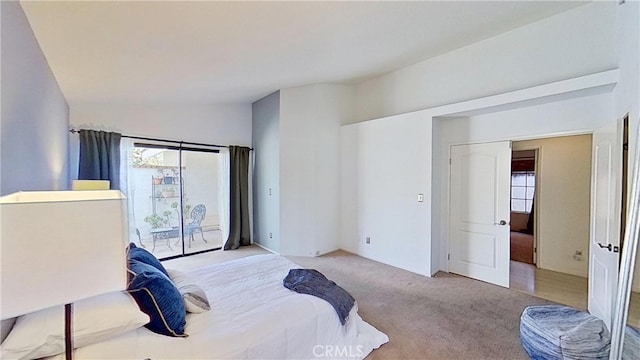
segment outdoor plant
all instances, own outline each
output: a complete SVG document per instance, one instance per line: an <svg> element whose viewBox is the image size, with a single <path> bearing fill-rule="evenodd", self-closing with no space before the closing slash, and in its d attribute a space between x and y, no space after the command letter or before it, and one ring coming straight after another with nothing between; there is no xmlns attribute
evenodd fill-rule
<svg viewBox="0 0 640 360"><path fill-rule="evenodd" d="M144 220L146 222L153 228L161 228L168 227L172 213L171 211L167 210L162 213L162 215L156 214L152 214L145 217Z"/></svg>
<svg viewBox="0 0 640 360"><path fill-rule="evenodd" d="M186 204L184 208L183 215L183 222L186 224L188 222L191 206L192 205ZM174 210L178 217L180 216L180 213L178 209L179 205L179 203L178 202L174 202L171 204L171 208Z"/></svg>

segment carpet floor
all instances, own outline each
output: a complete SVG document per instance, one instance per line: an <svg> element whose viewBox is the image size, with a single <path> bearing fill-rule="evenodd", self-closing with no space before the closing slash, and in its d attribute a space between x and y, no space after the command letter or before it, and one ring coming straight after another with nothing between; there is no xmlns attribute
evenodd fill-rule
<svg viewBox="0 0 640 360"><path fill-rule="evenodd" d="M527 305L551 303L541 299L487 283L451 274L441 273L429 278L370 260L343 251L339 251L323 256L314 258L298 257L287 257L303 267L316 269L347 290L357 299L361 317L389 336L390 341L369 355L368 359L529 359L520 344L519 333L520 314Z"/></svg>
<svg viewBox="0 0 640 360"><path fill-rule="evenodd" d="M515 291L453 274L441 273L431 278L416 274L342 251L338 251L319 257L286 257L303 267L316 269L351 293L356 298L362 318L389 336L390 341L371 353L367 360L398 359L420 360L425 359L529 359L520 344L519 333L520 316L526 305L547 304L551 302ZM256 246L249 246L233 251L219 251L166 261L167 266L185 271L207 264L220 262L246 256L267 253L267 251Z"/></svg>

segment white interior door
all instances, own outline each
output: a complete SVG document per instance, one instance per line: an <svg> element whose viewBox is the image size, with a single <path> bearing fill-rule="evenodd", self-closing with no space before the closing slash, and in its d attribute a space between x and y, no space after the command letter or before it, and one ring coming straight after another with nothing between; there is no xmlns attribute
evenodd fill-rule
<svg viewBox="0 0 640 360"><path fill-rule="evenodd" d="M510 245L509 240L511 141L491 143L451 146L450 213L449 271L455 273L505 287L509 287L509 261Z"/></svg>
<svg viewBox="0 0 640 360"><path fill-rule="evenodd" d="M619 122L615 122L595 132L593 136L592 185L591 204L591 228L589 254L589 275L588 308L590 313L602 319L610 329L613 310L614 299L617 287L619 259L621 202L622 170L622 135Z"/></svg>

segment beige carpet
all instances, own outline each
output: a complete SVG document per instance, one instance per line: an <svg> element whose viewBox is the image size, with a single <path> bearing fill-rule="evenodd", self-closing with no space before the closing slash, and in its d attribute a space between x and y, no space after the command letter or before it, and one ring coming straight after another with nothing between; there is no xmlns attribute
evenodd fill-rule
<svg viewBox="0 0 640 360"><path fill-rule="evenodd" d="M316 258L287 257L304 267L317 269L351 293L358 302L360 315L368 322L388 335L391 341L370 354L366 359L528 359L519 342L519 318L526 305L549 303L543 300L515 291L459 276L442 273L435 277L428 278L340 251ZM218 252L198 255L198 262L211 262L265 252L254 245L238 251ZM170 261L175 264L195 266L192 257Z"/></svg>
<svg viewBox="0 0 640 360"><path fill-rule="evenodd" d="M316 258L288 257L293 261L305 267L317 269L347 290L357 299L360 313L364 319L388 335L391 341L373 352L367 359L529 359L519 343L519 318L524 308L529 305L549 303L544 300L504 288L459 276L442 273L435 277L429 278L402 270L344 252L338 252Z"/></svg>

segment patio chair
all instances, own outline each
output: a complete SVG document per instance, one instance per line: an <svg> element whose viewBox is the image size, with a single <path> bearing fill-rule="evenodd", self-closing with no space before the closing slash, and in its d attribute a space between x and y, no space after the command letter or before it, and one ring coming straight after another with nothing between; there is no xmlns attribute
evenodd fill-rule
<svg viewBox="0 0 640 360"><path fill-rule="evenodd" d="M201 224L205 217L206 211L206 207L202 204L198 204L191 210L190 217L188 221L184 226L184 236L189 235L189 247L191 247L191 242L196 240L194 238L194 232L199 231L204 242L207 243L206 239L204 237Z"/></svg>

